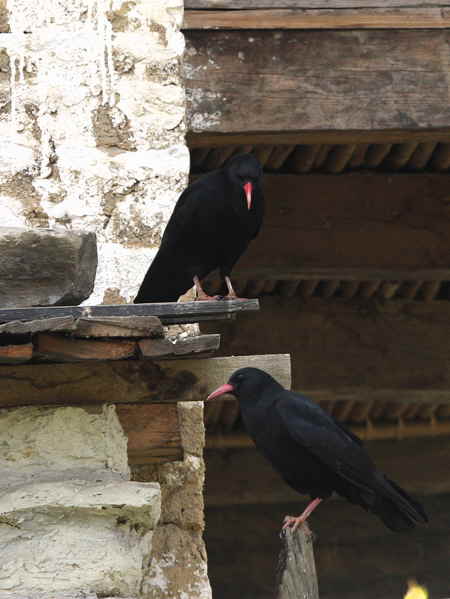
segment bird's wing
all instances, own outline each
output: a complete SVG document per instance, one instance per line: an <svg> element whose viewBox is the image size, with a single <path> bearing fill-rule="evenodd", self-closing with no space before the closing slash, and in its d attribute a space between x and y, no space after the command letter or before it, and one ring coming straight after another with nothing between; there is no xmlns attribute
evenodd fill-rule
<svg viewBox="0 0 450 599"><path fill-rule="evenodd" d="M344 428L318 406L306 398L285 390L277 403L277 410L290 436L300 445L311 453L321 462L342 478L358 487L362 491L372 494L373 492L368 484L374 470L374 465L362 445L361 440L352 433Z"/></svg>
<svg viewBox="0 0 450 599"><path fill-rule="evenodd" d="M174 209L165 229L161 242L161 247L169 243L172 245L185 236L191 234L191 227L195 220L195 216L198 209L198 205L201 197L201 191L198 186L191 185L182 193L178 199Z"/></svg>

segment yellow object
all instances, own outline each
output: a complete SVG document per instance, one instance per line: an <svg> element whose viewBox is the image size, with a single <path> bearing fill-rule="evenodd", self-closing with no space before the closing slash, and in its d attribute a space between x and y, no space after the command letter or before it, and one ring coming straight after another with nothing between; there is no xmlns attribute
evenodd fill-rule
<svg viewBox="0 0 450 599"><path fill-rule="evenodd" d="M408 591L404 597L404 599L428 599L428 592L426 588L419 585L413 579L408 582Z"/></svg>

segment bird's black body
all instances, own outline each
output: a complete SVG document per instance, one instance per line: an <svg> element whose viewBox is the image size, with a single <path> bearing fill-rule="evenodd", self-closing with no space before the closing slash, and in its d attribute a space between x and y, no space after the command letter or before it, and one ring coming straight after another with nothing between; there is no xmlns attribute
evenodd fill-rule
<svg viewBox="0 0 450 599"><path fill-rule="evenodd" d="M250 242L259 232L263 217L263 197L260 179L263 171L256 158L249 153L233 157L224 168L212 172L192 183L180 196L165 230L159 250L146 275L134 302L139 303L166 302L175 301L193 285L193 277L202 278L219 267L222 277L228 276L234 265L245 250ZM247 208L246 197L242 186L245 181L251 181L253 188L251 209Z"/></svg>
<svg viewBox="0 0 450 599"><path fill-rule="evenodd" d="M292 488L303 494L308 494L313 498L326 498L335 492L350 501L379 516L387 527L395 531L403 531L414 527L417 522L427 522L427 517L421 505L406 494L403 490L377 470L358 437L348 431L317 405L302 395L286 390L265 372L254 368L246 368L235 372L229 382L234 388L233 392L239 400L242 418L257 447Z"/></svg>

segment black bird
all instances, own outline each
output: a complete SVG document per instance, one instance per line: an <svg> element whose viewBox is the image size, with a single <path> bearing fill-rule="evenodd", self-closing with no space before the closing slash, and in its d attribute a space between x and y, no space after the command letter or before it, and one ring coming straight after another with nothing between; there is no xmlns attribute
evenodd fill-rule
<svg viewBox="0 0 450 599"><path fill-rule="evenodd" d="M243 154L232 157L223 168L209 173L188 186L179 198L163 235L160 247L142 283L133 303L174 302L195 284L198 299L217 299L208 297L201 287L200 280L218 267L227 285L228 293L225 299L233 299L237 297L230 280L231 270L250 242L259 232L263 218L263 195L261 187L262 168L255 156L251 154Z"/></svg>
<svg viewBox="0 0 450 599"><path fill-rule="evenodd" d="M285 390L280 384L267 373L256 368L243 368L233 373L228 382L209 395L208 399L213 399L225 393L233 393L239 401L242 417L248 431L259 450L292 488L301 493L310 495L312 500L299 517L286 516L283 529L289 527L295 528L304 522L321 501L327 498L334 492L380 517L386 526L393 531L405 531L414 527L417 522L428 522L427 517L422 506L397 485L377 470L358 437L346 429L318 406L303 395Z"/></svg>

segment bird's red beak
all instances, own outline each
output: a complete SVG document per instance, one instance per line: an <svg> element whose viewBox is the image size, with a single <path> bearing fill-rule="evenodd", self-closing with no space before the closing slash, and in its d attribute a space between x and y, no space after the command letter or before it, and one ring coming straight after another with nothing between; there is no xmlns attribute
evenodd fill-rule
<svg viewBox="0 0 450 599"><path fill-rule="evenodd" d="M252 209L251 208L252 202L252 192L253 186L251 182L246 182L243 186L245 193L247 201L248 210Z"/></svg>
<svg viewBox="0 0 450 599"><path fill-rule="evenodd" d="M226 383L221 386L214 391L207 397L207 401L215 398L227 393L232 393L234 390L234 386L228 383Z"/></svg>

